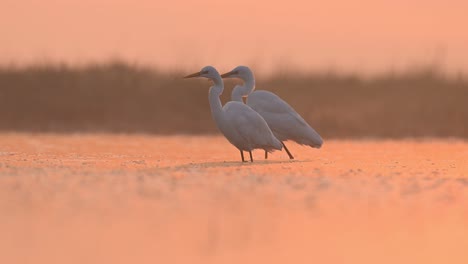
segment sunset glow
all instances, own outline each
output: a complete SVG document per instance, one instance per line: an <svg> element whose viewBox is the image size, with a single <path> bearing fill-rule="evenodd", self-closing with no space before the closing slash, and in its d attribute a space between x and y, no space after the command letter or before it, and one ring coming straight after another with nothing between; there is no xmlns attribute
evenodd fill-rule
<svg viewBox="0 0 468 264"><path fill-rule="evenodd" d="M2 2L0 10L0 60L1 64L59 61L74 63L84 63L118 58L139 63L153 65L166 69L195 67L211 64L225 70L239 64L253 65L259 70L267 71L291 65L304 70L319 69L358 72L370 72L405 69L412 66L436 64L444 70L452 72L468 72L468 37L466 12L468 5L466 1L338 1L306 1L296 0L280 2L274 1L234 1L222 2L210 0L194 1L133 1L127 0L113 1L107 0L93 1L89 0L45 1L31 0L19 1L7 0Z"/></svg>

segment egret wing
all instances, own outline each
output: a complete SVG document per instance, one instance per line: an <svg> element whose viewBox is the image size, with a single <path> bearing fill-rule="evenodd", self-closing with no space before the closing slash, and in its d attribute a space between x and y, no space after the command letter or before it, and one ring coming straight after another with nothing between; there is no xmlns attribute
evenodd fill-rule
<svg viewBox="0 0 468 264"><path fill-rule="evenodd" d="M232 129L236 131L238 136L244 140L246 145L246 149L262 148L267 149L275 148L276 149L281 149L281 143L275 138L266 121L256 112L245 104L238 102L230 102L225 105L225 111L226 117L229 121Z"/></svg>
<svg viewBox="0 0 468 264"><path fill-rule="evenodd" d="M264 118L275 135L280 140L286 140L290 139L295 141L300 144L309 145L315 147L319 147L322 145L323 141L319 134L287 103L275 94L267 91L260 90L254 92L248 97L247 104Z"/></svg>

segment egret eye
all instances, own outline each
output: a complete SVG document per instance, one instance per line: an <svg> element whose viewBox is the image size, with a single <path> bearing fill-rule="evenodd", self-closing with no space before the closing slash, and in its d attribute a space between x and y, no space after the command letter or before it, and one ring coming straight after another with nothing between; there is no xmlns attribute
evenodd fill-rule
<svg viewBox="0 0 468 264"><path fill-rule="evenodd" d="M203 71L202 70L201 74L208 74L210 72L207 70Z"/></svg>

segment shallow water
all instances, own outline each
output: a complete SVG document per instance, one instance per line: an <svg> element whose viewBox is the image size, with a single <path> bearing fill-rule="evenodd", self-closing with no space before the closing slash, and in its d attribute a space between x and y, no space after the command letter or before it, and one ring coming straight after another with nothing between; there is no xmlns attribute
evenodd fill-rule
<svg viewBox="0 0 468 264"><path fill-rule="evenodd" d="M319 150L299 146L293 143L286 143L296 159L290 162L285 152L274 152L265 162L262 151L254 151L255 163L241 163L238 151L222 137L119 135L63 135L1 134L0 141L0 258L0 263L467 263L468 250L468 143L458 140L346 141L330 140Z"/></svg>

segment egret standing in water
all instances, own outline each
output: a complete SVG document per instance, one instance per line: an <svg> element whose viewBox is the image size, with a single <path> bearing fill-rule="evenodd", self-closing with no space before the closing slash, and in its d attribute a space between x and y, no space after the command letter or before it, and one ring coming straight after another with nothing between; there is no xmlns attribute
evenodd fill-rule
<svg viewBox="0 0 468 264"><path fill-rule="evenodd" d="M236 85L233 90L231 97L232 101L243 102L242 97L247 96L247 105L260 114L268 124L276 138L280 140L290 159L295 159L286 146L283 141L292 140L302 145L307 145L316 148L320 148L323 143L321 136L288 104L278 96L268 91L262 90L253 91L255 88L255 79L251 70L245 66L238 66L231 71L222 75L222 78L239 78L243 81L243 85ZM269 156L265 151L265 159Z"/></svg>
<svg viewBox="0 0 468 264"><path fill-rule="evenodd" d="M210 87L209 94L209 100L212 116L218 128L228 140L232 144L240 151L243 163L244 159L243 151L249 151L251 163L253 162L252 149L263 149L266 153L282 149L282 143L275 137L264 119L255 111L241 102L227 102L223 108L219 97L222 93L224 89L223 81L217 70L211 66L206 66L199 72L189 75L183 78L203 77L214 81L214 86Z"/></svg>

